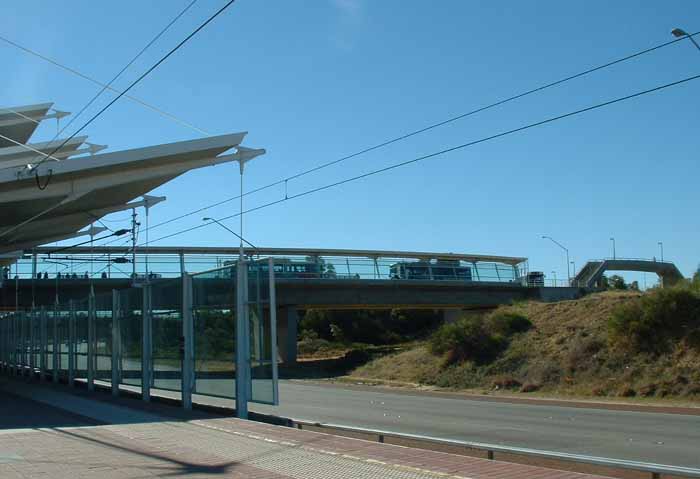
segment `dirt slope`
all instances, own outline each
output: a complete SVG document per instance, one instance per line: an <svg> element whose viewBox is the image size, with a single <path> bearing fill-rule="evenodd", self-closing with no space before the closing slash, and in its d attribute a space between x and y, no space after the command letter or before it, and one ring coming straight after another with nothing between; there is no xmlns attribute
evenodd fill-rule
<svg viewBox="0 0 700 479"><path fill-rule="evenodd" d="M448 365L443 358L431 354L424 342L404 352L378 358L352 372L353 377L429 385L458 389L469 389L551 393L584 396L665 397L700 398L700 352L680 342L666 353L660 355L624 353L608 340L607 321L617 305L640 300L641 294L632 292L607 292L588 296L579 300L554 303L529 302L503 308L524 313L534 325L530 330L514 337L507 349L490 363L479 365L470 362Z"/></svg>

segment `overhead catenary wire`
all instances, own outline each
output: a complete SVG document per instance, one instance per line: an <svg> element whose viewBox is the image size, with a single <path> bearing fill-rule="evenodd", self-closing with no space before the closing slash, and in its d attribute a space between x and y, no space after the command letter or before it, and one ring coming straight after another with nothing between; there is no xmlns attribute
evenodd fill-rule
<svg viewBox="0 0 700 479"><path fill-rule="evenodd" d="M89 107L139 58L180 18L192 7L197 0L193 0L173 19L130 60L113 78L98 91L68 123L62 129L58 131L52 141L56 140L60 134L64 131ZM140 81L146 75L156 67L154 66L134 82L123 92L118 95L95 115L72 134L50 153L52 155L64 146L79 133L97 118L121 97L127 91ZM44 186L40 186L38 168L46 159L42 159L33 168L35 174L37 185L41 190L45 189L48 185L51 178L50 173ZM155 65L161 64L164 59Z"/></svg>
<svg viewBox="0 0 700 479"><path fill-rule="evenodd" d="M440 150L405 161L397 163L368 172L304 191L300 193L282 198L256 207L217 219L219 221L235 218L241 215L253 212L295 199L382 173L469 147L490 141L554 122L619 103L700 79L699 74L648 89L559 115L485 137ZM208 226L214 222L209 222L178 231L149 241L153 243Z"/></svg>
<svg viewBox="0 0 700 479"><path fill-rule="evenodd" d="M45 153L29 145L22 143L4 135L0 133L0 138L10 142L16 145L43 156L47 159L51 159L55 161L61 161L57 158L52 156L55 152L55 151L50 154Z"/></svg>
<svg viewBox="0 0 700 479"><path fill-rule="evenodd" d="M169 30L171 26L185 14L198 0L191 0L191 2L182 10L141 49L122 69L89 100L78 113L72 116L70 120L56 135L52 141L55 141L58 136L69 127L73 122L79 118L82 113L94 103L106 90L111 89L112 84L121 77L124 72L132 65L164 34Z"/></svg>
<svg viewBox="0 0 700 479"><path fill-rule="evenodd" d="M67 139L64 141L64 145L98 118L123 96L164 62L192 38L223 12L236 1L234 0L229 0L225 5L218 10L193 31L135 80L124 90L117 95L117 96L101 109L79 128ZM37 167L44 161L42 160L35 168L37 179L37 185L39 186ZM50 175L45 185L39 189L46 189L50 180ZM59 149L63 146L62 144Z"/></svg>
<svg viewBox="0 0 700 479"><path fill-rule="evenodd" d="M130 231L127 229L122 229L111 233L111 234L98 238L92 238L89 240L75 244L62 247L47 253L49 255L62 251L64 251L79 246L91 243L94 243L94 241L100 240L115 236L122 236Z"/></svg>
<svg viewBox="0 0 700 479"><path fill-rule="evenodd" d="M247 192L242 192L243 197L260 192L285 183L285 190L288 181L307 175L328 167L379 149L468 117L542 91L567 82L633 59L682 41L685 37L668 41L585 70L580 72L500 100L495 102L420 128L350 154L321 164L293 175L254 189ZM198 208L148 227L154 229L227 203L239 199L241 194ZM692 37L700 34L700 32L696 32L688 36Z"/></svg>
<svg viewBox="0 0 700 479"><path fill-rule="evenodd" d="M119 90L90 76L42 54L34 50L22 45L3 36L0 36L0 40L24 52L41 59L53 65L79 77L96 85L105 88L114 93L119 93ZM132 95L124 95L124 97L168 119L208 137L210 133L190 123L185 120L165 111L162 109Z"/></svg>

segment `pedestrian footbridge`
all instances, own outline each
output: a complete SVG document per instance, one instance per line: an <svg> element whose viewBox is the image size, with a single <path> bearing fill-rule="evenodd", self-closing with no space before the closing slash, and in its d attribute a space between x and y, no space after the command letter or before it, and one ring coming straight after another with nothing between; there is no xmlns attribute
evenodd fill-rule
<svg viewBox="0 0 700 479"><path fill-rule="evenodd" d="M674 284L683 279L684 277L674 263L654 260L642 259L621 259L615 258L588 261L575 277L574 282L576 286L589 288L600 287L602 278L606 271L626 271L647 272L657 274L663 286L669 286Z"/></svg>

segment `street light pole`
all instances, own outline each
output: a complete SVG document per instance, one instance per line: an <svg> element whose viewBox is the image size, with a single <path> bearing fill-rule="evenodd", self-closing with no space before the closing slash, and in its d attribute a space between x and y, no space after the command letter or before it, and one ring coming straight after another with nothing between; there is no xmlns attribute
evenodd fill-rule
<svg viewBox="0 0 700 479"><path fill-rule="evenodd" d="M612 243L613 253L613 259L616 259L616 244L615 239L616 238L612 237L610 239Z"/></svg>
<svg viewBox="0 0 700 479"><path fill-rule="evenodd" d="M245 163L266 152L262 149L255 150L238 145L235 161L239 162L240 184L240 234L233 233L240 239L238 264L236 268L237 272L237 280L236 329L235 342L236 346L235 373L236 414L238 418L248 419L248 403L252 387L250 366L250 351L248 309L248 274L244 248L244 241L243 228L244 224L243 220L244 210L243 198L244 194L244 184L243 179ZM204 220L212 220L232 233L230 229L218 221L210 218Z"/></svg>
<svg viewBox="0 0 700 479"><path fill-rule="evenodd" d="M568 248L567 248L557 241L551 237L543 234L542 239L548 239L564 250L566 254L567 272L567 278L570 284L571 279L571 275L569 267L570 265L569 252Z"/></svg>
<svg viewBox="0 0 700 479"><path fill-rule="evenodd" d="M259 249L257 247L228 227L224 224L217 220L218 219L208 217L204 217L201 221L208 221L213 222L217 224L231 233L242 241L246 243L250 246L255 249Z"/></svg>
<svg viewBox="0 0 700 479"><path fill-rule="evenodd" d="M696 48L700 51L700 46L696 40L692 36L682 29L680 28L674 28L671 33L677 38L686 37L691 41Z"/></svg>
<svg viewBox="0 0 700 479"><path fill-rule="evenodd" d="M240 228L239 259L237 267L237 303L236 326L236 408L237 418L248 419L248 404L251 384L250 357L250 351L248 309L248 270L244 248L243 220L244 210L243 200L244 194L243 184L244 165L254 157L243 154L238 158L240 178ZM243 149L239 147L239 153L246 153Z"/></svg>
<svg viewBox="0 0 700 479"><path fill-rule="evenodd" d="M659 241L658 244L660 248L660 252L661 254L660 259L661 257L661 262L665 261L664 260L664 256L663 243L662 241Z"/></svg>

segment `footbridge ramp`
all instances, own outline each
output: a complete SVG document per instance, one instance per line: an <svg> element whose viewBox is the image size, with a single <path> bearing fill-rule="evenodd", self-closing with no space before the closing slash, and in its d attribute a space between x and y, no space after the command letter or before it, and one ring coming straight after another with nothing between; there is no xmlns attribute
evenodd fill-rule
<svg viewBox="0 0 700 479"><path fill-rule="evenodd" d="M592 288L601 286L601 281L603 276L606 271L633 271L654 273L658 275L663 286L671 286L684 278L682 274L675 264L671 262L643 259L615 259L590 260L579 272L574 279L576 285L582 287Z"/></svg>

